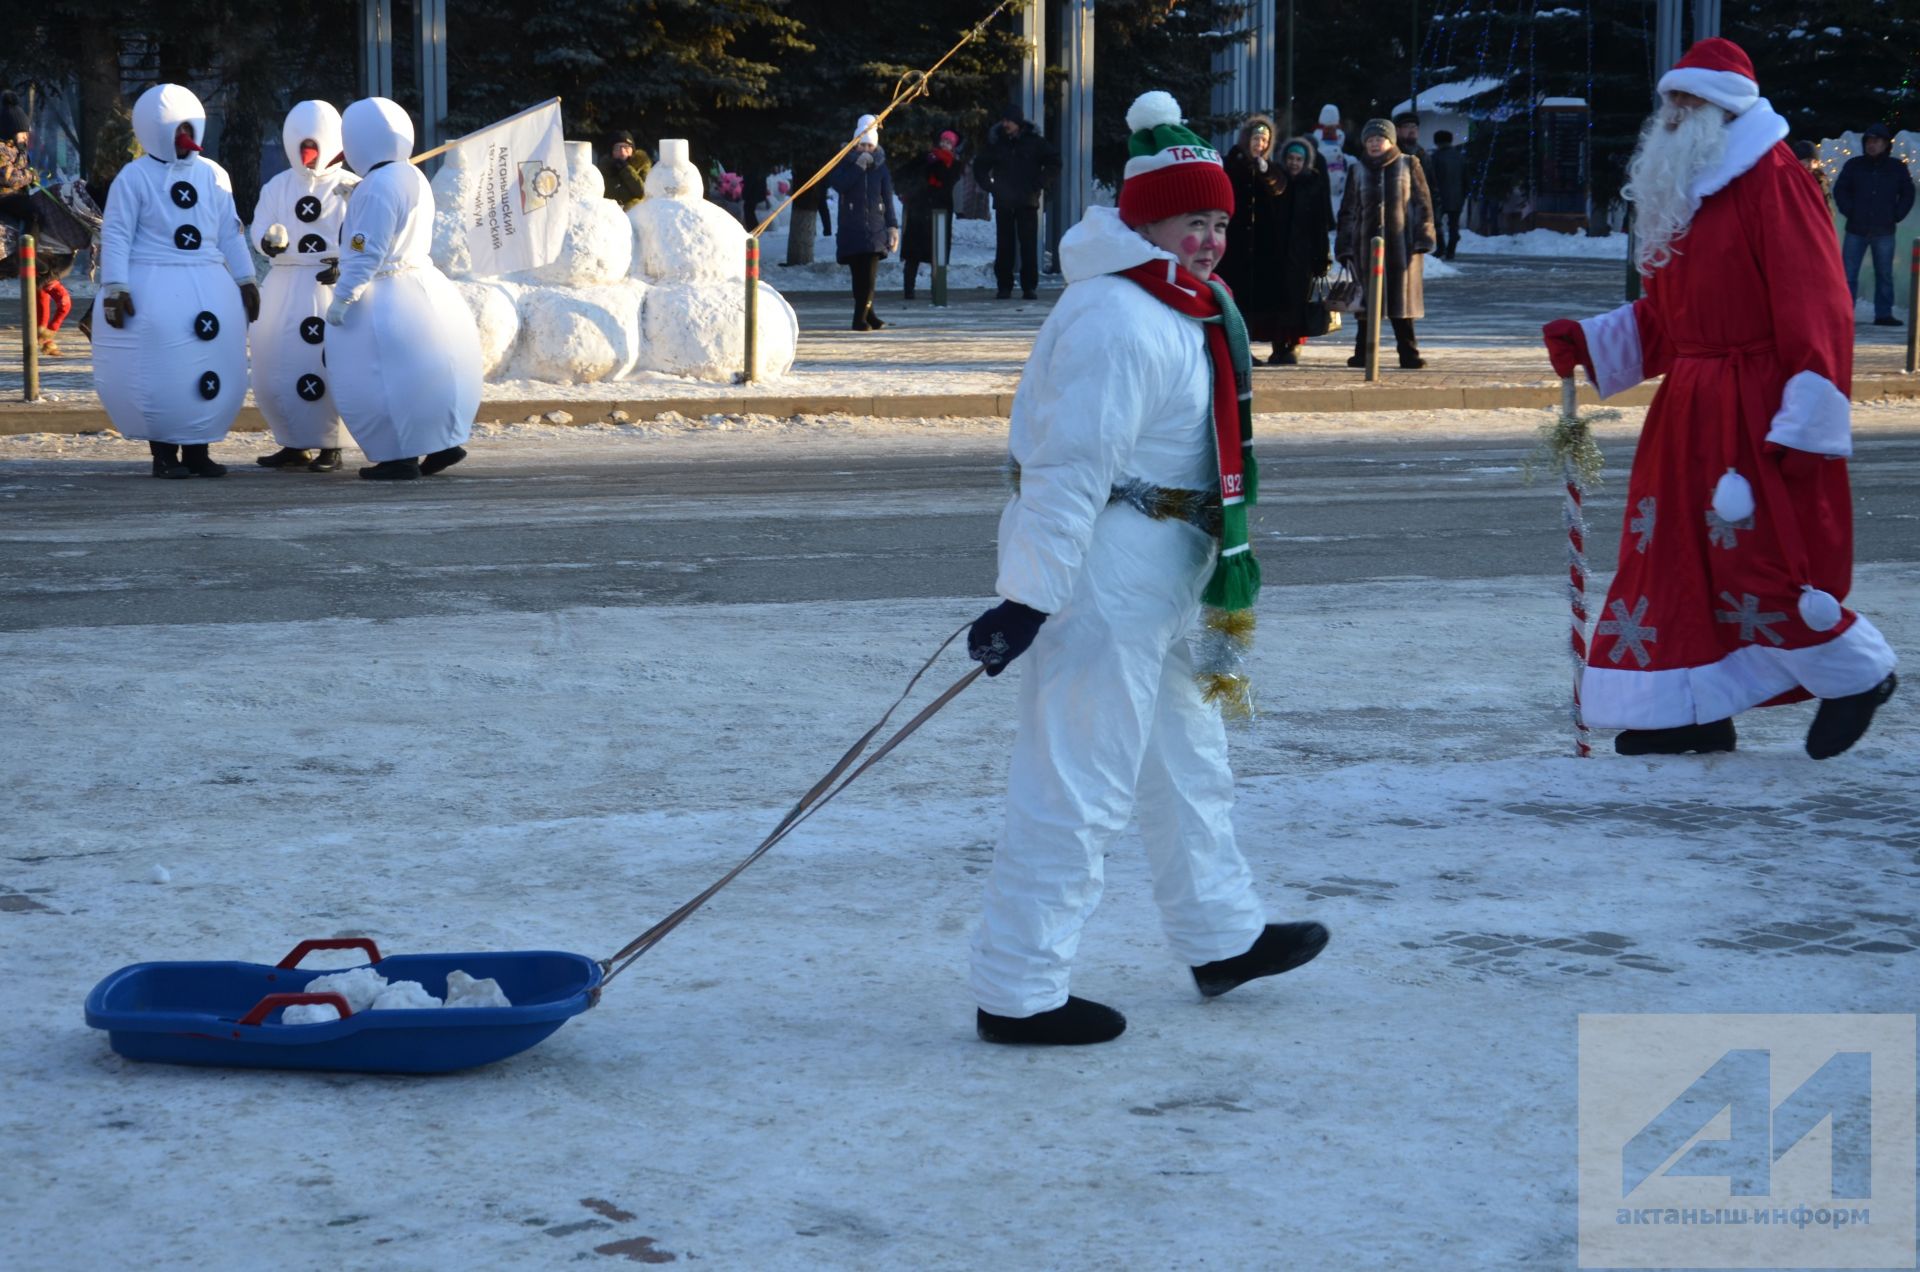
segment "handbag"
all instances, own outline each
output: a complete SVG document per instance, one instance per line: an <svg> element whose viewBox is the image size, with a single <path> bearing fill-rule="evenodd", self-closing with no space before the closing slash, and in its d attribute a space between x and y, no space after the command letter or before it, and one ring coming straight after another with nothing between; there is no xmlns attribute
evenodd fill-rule
<svg viewBox="0 0 1920 1272"><path fill-rule="evenodd" d="M1308 338L1324 336L1341 328L1341 313L1330 308L1327 298L1332 285L1332 278L1327 274L1322 274L1312 281L1304 314L1304 329L1302 334Z"/></svg>
<svg viewBox="0 0 1920 1272"><path fill-rule="evenodd" d="M1326 305L1330 312L1358 314L1363 313L1366 307L1365 289L1346 266L1342 264L1339 276L1329 284L1326 296Z"/></svg>

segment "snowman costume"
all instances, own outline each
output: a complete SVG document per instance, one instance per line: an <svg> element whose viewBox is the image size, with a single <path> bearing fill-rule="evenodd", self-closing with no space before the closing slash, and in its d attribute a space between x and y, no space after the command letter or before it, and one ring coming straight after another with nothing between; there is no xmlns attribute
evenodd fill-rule
<svg viewBox="0 0 1920 1272"><path fill-rule="evenodd" d="M1308 961L1326 940L1318 924L1270 926L1231 825L1233 784L1221 711L1204 697L1188 642L1229 538L1138 494L1211 493L1219 520L1225 446L1216 431L1218 372L1206 326L1154 293L1160 278L1172 284L1179 261L1135 228L1191 211L1233 207L1233 192L1215 151L1180 125L1178 107L1165 93L1151 93L1128 112L1134 150L1120 209L1095 207L1063 237L1059 257L1069 285L1039 332L1013 404L1009 437L1017 489L999 521L997 592L1007 600L977 621L968 646L991 674L1029 647L1018 691L1018 732L1011 759L1006 814L972 948L971 977L983 1038L994 1042L1075 1043L1106 1041L1125 1027L1118 1012L1068 995L1069 970L1083 926L1100 899L1105 851L1137 815L1165 936L1207 996ZM1269 937L1283 927L1288 946L1313 946L1292 962L1269 957ZM1030 616L1023 632L995 618L1011 609ZM1205 289L1208 284L1181 269L1177 277Z"/></svg>
<svg viewBox="0 0 1920 1272"><path fill-rule="evenodd" d="M318 278L342 253L341 231L349 195L360 179L334 159L343 152L339 111L326 101L309 100L294 105L283 125L283 145L292 167L272 178L262 190L249 234L271 261L262 289L261 314L251 333L254 398L278 445L294 449L339 449L348 437L328 384L330 377L323 359L326 331L324 316L332 301L334 288ZM302 161L301 143L310 140L318 145L319 158L312 169Z"/></svg>
<svg viewBox="0 0 1920 1272"><path fill-rule="evenodd" d="M347 162L360 175L342 229L346 244L334 299L327 314L331 388L345 424L360 449L378 465L452 451L468 439L479 406L482 382L480 345L470 309L430 258L434 203L428 179L409 161L414 135L410 119L396 102L372 97L350 104L342 119Z"/></svg>
<svg viewBox="0 0 1920 1272"><path fill-rule="evenodd" d="M225 438L246 396L248 385L247 320L240 287L255 283L254 267L224 168L198 153L174 159L178 127L189 124L196 140L204 134L205 109L195 95L180 85L162 84L143 92L132 110L134 132L147 154L124 165L110 187L100 235L102 284L91 320L96 390L115 427L126 437L168 445L204 446ZM107 297L130 294L134 309L117 329L104 320Z"/></svg>

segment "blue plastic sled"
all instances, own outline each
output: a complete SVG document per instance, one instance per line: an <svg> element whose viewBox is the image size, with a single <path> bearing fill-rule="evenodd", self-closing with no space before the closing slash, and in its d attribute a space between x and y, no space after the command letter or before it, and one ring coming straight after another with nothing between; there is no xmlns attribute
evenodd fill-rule
<svg viewBox="0 0 1920 1272"><path fill-rule="evenodd" d="M403 1073L440 1073L484 1065L529 1049L596 1002L603 971L597 962L579 954L551 951L401 955L383 959L376 945L365 937L303 941L276 966L233 962L148 962L121 968L96 985L86 1000L85 1015L89 1026L107 1030L113 1050L128 1059L214 1066ZM444 996L449 971L497 980L512 1007L403 1009L352 1013L339 994L305 994L308 981L341 969L298 970L298 963L313 949L364 948L374 969L392 981L413 980L438 997ZM342 1012L342 1020L292 1027L280 1023L283 1008L297 1002L329 1002Z"/></svg>

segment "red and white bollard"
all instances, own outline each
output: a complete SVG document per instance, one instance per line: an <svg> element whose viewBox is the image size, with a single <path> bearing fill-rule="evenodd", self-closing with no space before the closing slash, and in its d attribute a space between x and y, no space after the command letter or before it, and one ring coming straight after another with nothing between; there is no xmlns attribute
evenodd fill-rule
<svg viewBox="0 0 1920 1272"><path fill-rule="evenodd" d="M1582 483L1574 463L1569 458L1561 464L1565 492L1564 519L1568 542L1569 598L1571 612L1570 647L1573 663L1572 717L1575 731L1575 754L1582 758L1591 756L1590 732L1584 720L1581 703L1581 682L1587 659L1587 631L1589 618L1586 605L1587 569L1584 546L1587 529L1584 519ZM1574 379L1568 376L1562 380L1562 414L1566 419L1576 418L1577 391Z"/></svg>

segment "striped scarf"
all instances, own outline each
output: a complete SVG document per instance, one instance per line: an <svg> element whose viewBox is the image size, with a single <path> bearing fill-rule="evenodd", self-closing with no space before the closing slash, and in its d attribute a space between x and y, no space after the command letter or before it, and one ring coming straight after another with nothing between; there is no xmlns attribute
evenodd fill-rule
<svg viewBox="0 0 1920 1272"><path fill-rule="evenodd" d="M1219 558L1202 596L1206 611L1197 667L1206 696L1229 714L1251 715L1251 694L1242 659L1254 631L1252 608L1260 588L1260 569L1250 547L1247 508L1257 501L1257 466L1252 448L1251 359L1247 329L1227 286L1216 279L1201 280L1173 261L1151 261L1120 272L1177 312L1202 323L1212 366L1213 416L1222 505Z"/></svg>

